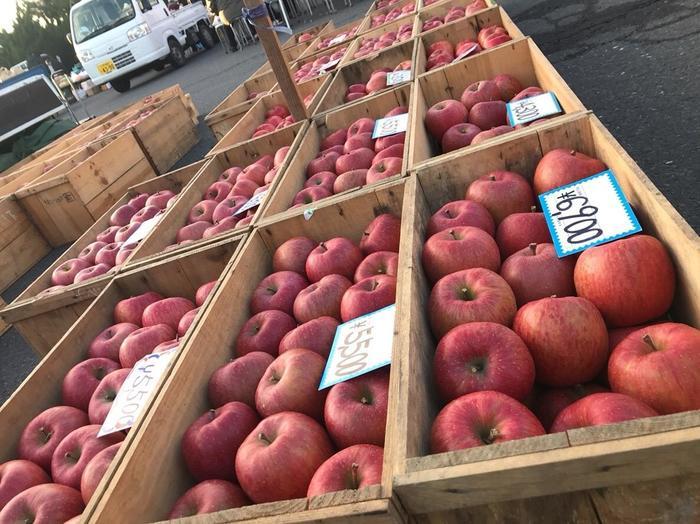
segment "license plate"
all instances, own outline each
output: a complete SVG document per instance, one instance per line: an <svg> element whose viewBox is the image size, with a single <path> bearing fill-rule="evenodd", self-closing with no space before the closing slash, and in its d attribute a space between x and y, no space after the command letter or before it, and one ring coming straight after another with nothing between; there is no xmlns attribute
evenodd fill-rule
<svg viewBox="0 0 700 524"><path fill-rule="evenodd" d="M97 69L100 74L105 75L115 70L116 68L112 60L108 60L97 65Z"/></svg>

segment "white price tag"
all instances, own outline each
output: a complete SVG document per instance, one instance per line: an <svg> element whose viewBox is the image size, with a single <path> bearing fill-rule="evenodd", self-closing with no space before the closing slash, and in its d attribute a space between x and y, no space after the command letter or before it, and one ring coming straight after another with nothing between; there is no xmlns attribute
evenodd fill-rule
<svg viewBox="0 0 700 524"><path fill-rule="evenodd" d="M388 73L386 77L387 81L387 86L390 86L410 81L412 77L411 70L400 70Z"/></svg>
<svg viewBox="0 0 700 524"><path fill-rule="evenodd" d="M507 103L507 113L509 124L513 127L517 125L526 123L550 116L558 114L563 112L556 98L553 93L549 92L514 102Z"/></svg>
<svg viewBox="0 0 700 524"><path fill-rule="evenodd" d="M471 54L479 47L477 43L474 43L473 45L463 51L458 55L456 57L453 61L454 62L458 61L470 55Z"/></svg>
<svg viewBox="0 0 700 524"><path fill-rule="evenodd" d="M401 133L407 131L408 119L408 113L401 114L376 120L372 136L373 140L374 139Z"/></svg>
<svg viewBox="0 0 700 524"><path fill-rule="evenodd" d="M332 38L329 42L329 46L332 46L343 42L347 39L347 35L346 34L342 34Z"/></svg>
<svg viewBox="0 0 700 524"><path fill-rule="evenodd" d="M611 170L606 171L573 183L565 185L539 195L541 205L557 254L561 258L582 251L587 248L637 233L642 229Z"/></svg>
<svg viewBox="0 0 700 524"><path fill-rule="evenodd" d="M166 351L147 355L136 363L122 385L103 424L100 429L97 436L100 437L130 428L135 422L146 405L164 373L168 368L178 349L177 346Z"/></svg>
<svg viewBox="0 0 700 524"><path fill-rule="evenodd" d="M341 60L341 58L337 58L339 59L332 60L322 65L320 69L323 71L327 71L331 69L337 65Z"/></svg>
<svg viewBox="0 0 700 524"><path fill-rule="evenodd" d="M269 189L259 193L255 195L250 199L238 210L234 214L234 216L240 215L250 209L259 205L263 200L269 191Z"/></svg>
<svg viewBox="0 0 700 524"><path fill-rule="evenodd" d="M395 312L395 305L391 305L379 310L352 320L338 326L333 343L319 387L320 390L367 373L382 367L391 363L391 356L393 343Z"/></svg>
<svg viewBox="0 0 700 524"><path fill-rule="evenodd" d="M141 224L124 243L124 245L131 244L135 244L139 242L145 238L157 225L160 221L164 215L163 210L153 217L141 223Z"/></svg>

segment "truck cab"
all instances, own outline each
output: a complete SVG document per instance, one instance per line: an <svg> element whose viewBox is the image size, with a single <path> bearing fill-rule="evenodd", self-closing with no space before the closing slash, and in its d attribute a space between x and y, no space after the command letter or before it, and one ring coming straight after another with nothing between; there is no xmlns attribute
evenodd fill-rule
<svg viewBox="0 0 700 524"><path fill-rule="evenodd" d="M82 0L71 7L70 16L71 40L78 58L94 83L98 85L109 82L119 93L129 89L131 78L149 69L160 69L167 63L180 68L185 62L185 48L200 45L208 49L215 45L215 37L209 21L206 9L200 0L174 10L170 9L164 0Z"/></svg>

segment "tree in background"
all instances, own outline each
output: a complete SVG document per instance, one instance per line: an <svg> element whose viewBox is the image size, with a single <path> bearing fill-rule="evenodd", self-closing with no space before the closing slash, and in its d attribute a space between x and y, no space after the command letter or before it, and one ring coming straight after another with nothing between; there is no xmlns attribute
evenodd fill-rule
<svg viewBox="0 0 700 524"><path fill-rule="evenodd" d="M42 52L52 56L59 55L68 68L77 61L72 46L67 42L65 35L70 31L69 22L70 0L18 0L17 13L12 32L0 31L0 66L9 67L17 63L29 59L32 55L39 56Z"/></svg>

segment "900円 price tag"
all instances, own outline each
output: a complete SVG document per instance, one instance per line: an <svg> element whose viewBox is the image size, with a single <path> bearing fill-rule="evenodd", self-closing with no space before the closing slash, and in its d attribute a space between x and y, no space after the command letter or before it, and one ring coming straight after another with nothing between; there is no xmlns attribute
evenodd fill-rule
<svg viewBox="0 0 700 524"><path fill-rule="evenodd" d="M508 103L506 107L509 125L513 127L540 119L559 114L563 112L561 107L553 93L549 92Z"/></svg>
<svg viewBox="0 0 700 524"><path fill-rule="evenodd" d="M561 258L582 251L587 248L621 238L641 231L641 227L611 170L607 170L590 177L553 189L538 196L557 254Z"/></svg>

